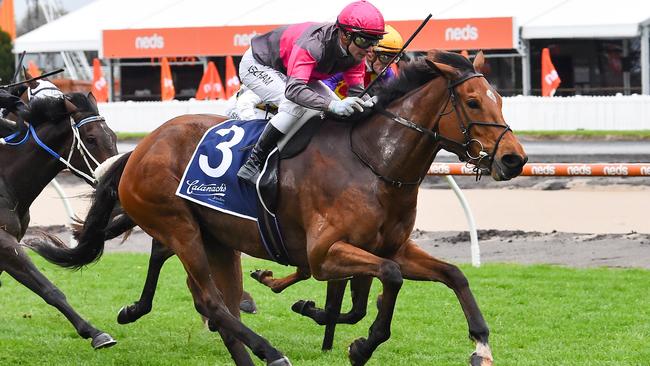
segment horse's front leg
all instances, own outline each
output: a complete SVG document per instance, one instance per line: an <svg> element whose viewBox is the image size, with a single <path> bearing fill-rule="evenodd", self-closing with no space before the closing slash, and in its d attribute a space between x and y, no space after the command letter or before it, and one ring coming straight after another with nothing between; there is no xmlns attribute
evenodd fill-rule
<svg viewBox="0 0 650 366"><path fill-rule="evenodd" d="M0 229L0 271L5 271L20 283L42 298L45 302L59 310L73 325L79 335L84 338L92 338L91 345L96 349L109 347L117 343L109 334L96 328L78 314L67 301L65 295L40 272L14 237L4 230Z"/></svg>
<svg viewBox="0 0 650 366"><path fill-rule="evenodd" d="M468 323L470 338L476 343L476 350L471 356L470 362L471 366L487 366L492 365L493 361L492 353L488 344L489 330L487 325L470 289L467 279L458 267L435 258L430 255L420 248L413 242L409 240L392 259L399 264L402 273L406 279L435 281L442 282L454 291L460 303Z"/></svg>
<svg viewBox="0 0 650 366"><path fill-rule="evenodd" d="M298 267L296 272L280 279L273 278L273 272L269 270L261 270L259 269L251 273L251 277L269 288L275 293L279 293L288 287L296 283L307 279L311 277L311 274L308 268L307 269Z"/></svg>
<svg viewBox="0 0 650 366"><path fill-rule="evenodd" d="M353 365L364 365L379 345L390 338L390 328L394 310L395 302L403 281L399 266L396 262L375 255L343 241L338 241L331 245L320 244L307 245L311 249L309 253L309 261L313 276L319 280L331 280L359 276L368 276L377 277L383 284L383 299L376 318L370 329L368 339L361 338L354 341L349 347L349 359Z"/></svg>

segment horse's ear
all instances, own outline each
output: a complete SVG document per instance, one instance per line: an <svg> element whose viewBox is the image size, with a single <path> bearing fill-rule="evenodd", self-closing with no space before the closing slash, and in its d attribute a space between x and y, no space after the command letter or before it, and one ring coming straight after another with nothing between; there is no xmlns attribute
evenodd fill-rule
<svg viewBox="0 0 650 366"><path fill-rule="evenodd" d="M431 61L427 59L427 61L434 70L436 70L447 79L452 80L457 78L460 76L460 72L454 67L443 63L432 61Z"/></svg>
<svg viewBox="0 0 650 366"><path fill-rule="evenodd" d="M78 109L78 107L74 104L67 98L64 98L64 100L66 111L67 113L71 114L77 111Z"/></svg>
<svg viewBox="0 0 650 366"><path fill-rule="evenodd" d="M476 55L473 62L474 69L478 72L484 72L485 68L485 57L482 51L479 51Z"/></svg>
<svg viewBox="0 0 650 366"><path fill-rule="evenodd" d="M39 83L37 80L34 80L27 83L26 84L28 87L33 89L38 87ZM23 65L23 73L26 81L32 78L33 77Z"/></svg>
<svg viewBox="0 0 650 366"><path fill-rule="evenodd" d="M89 92L87 95L88 100L95 106L97 106L97 102L96 99L92 93L93 92Z"/></svg>

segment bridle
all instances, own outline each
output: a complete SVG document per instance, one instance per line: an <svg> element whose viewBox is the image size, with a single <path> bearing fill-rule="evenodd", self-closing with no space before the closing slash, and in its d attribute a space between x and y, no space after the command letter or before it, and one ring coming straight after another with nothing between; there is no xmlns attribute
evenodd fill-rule
<svg viewBox="0 0 650 366"><path fill-rule="evenodd" d="M470 72L457 79L448 81L448 96L443 106L437 114L433 127L429 129L423 127L419 124L390 112L379 105L374 106L376 111L395 122L432 138L434 142L454 145L464 151L465 156L460 159L473 166L477 181L484 173L489 172L489 168L481 167L482 164L491 166L500 143L503 137L511 128L506 124L500 124L496 122L472 121L462 103L458 102L456 87L473 78L484 77L482 73ZM470 131L473 126L499 127L504 129L497 139L491 152L486 152L483 143L471 136ZM460 130L464 137L464 142L459 142L441 135L439 131L440 119L453 111L456 114ZM418 186L427 174L422 175L417 181L405 182L387 177L381 174L365 159L355 150L350 137L350 145L353 152L361 162L365 165L378 177L389 184L398 188L405 186ZM472 156L470 149L473 144L478 144L480 149L477 156ZM452 104L452 111L446 112L448 104Z"/></svg>
<svg viewBox="0 0 650 366"><path fill-rule="evenodd" d="M0 144L15 146L21 145L29 140L31 134L36 144L57 160L64 164L67 168L85 179L93 185L97 184L93 171L100 164L97 159L93 156L83 142L81 137L79 128L86 124L93 122L101 122L105 121L104 117L97 115L92 115L81 119L78 123L70 115L70 124L73 135L70 151L66 160L45 144L38 136L32 124L30 124L24 137L19 142L11 142L22 132L17 132L3 139L0 139ZM90 176L72 165L71 160L75 150L81 154L87 169L91 172ZM95 168L90 163L95 163Z"/></svg>

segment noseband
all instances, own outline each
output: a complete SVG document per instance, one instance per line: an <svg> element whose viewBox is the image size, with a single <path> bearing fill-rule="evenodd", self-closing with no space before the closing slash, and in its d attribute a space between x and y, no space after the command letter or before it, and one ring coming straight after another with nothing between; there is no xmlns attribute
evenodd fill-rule
<svg viewBox="0 0 650 366"><path fill-rule="evenodd" d="M62 158L59 154L49 147L39 138L33 125L29 124L27 132L21 141L15 142L10 142L21 133L17 132L4 139L4 144L16 146L24 143L28 141L31 133L34 140L40 147L57 160L61 162L72 171L92 183L93 185L97 183L93 173L94 169L90 164L89 159L94 163L96 168L100 164L96 158L92 155L81 139L79 128L84 125L91 122L104 122L104 117L97 115L86 117L77 122L70 115L70 123L73 135L70 151L67 159ZM87 168L92 173L89 175L72 165L71 160L75 149L80 152Z"/></svg>
<svg viewBox="0 0 650 366"><path fill-rule="evenodd" d="M387 117L393 121L418 132L432 137L434 141L454 145L463 150L466 156L461 158L461 160L473 165L473 170L476 174L477 181L481 177L484 172L488 172L490 168L481 168L481 164L485 161L488 167L490 167L503 136L512 129L507 124L503 125L495 122L476 121L472 121L469 117L462 103L458 102L456 87L473 78L484 77L481 73L471 72L458 79L448 81L448 96L442 108L437 114L433 127L429 130L416 123L402 117L396 115L380 106L375 107L378 112ZM456 114L460 130L464 137L464 141L460 142L450 139L440 134L439 129L439 123L443 116L452 112L446 112L447 106L451 103L453 110ZM471 128L475 126L497 127L504 129L497 139L493 149L490 153L486 152L483 143L470 135ZM403 185L416 185L420 183L425 176L421 177L417 182L403 182L385 177L377 173L374 168L353 149L354 154L379 177L383 180L399 187ZM473 144L478 144L480 150L477 156L472 156L470 149Z"/></svg>

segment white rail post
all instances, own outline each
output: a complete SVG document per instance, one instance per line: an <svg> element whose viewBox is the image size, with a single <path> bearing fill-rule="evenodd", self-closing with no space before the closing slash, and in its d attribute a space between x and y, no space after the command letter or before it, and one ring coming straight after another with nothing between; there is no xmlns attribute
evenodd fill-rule
<svg viewBox="0 0 650 366"><path fill-rule="evenodd" d="M480 256L480 249L478 241L477 229L474 218L468 203L463 193L451 175L445 175L445 179L450 187L454 192L459 200L463 209L469 225L470 243L471 259L473 267L480 267L481 263Z"/></svg>

